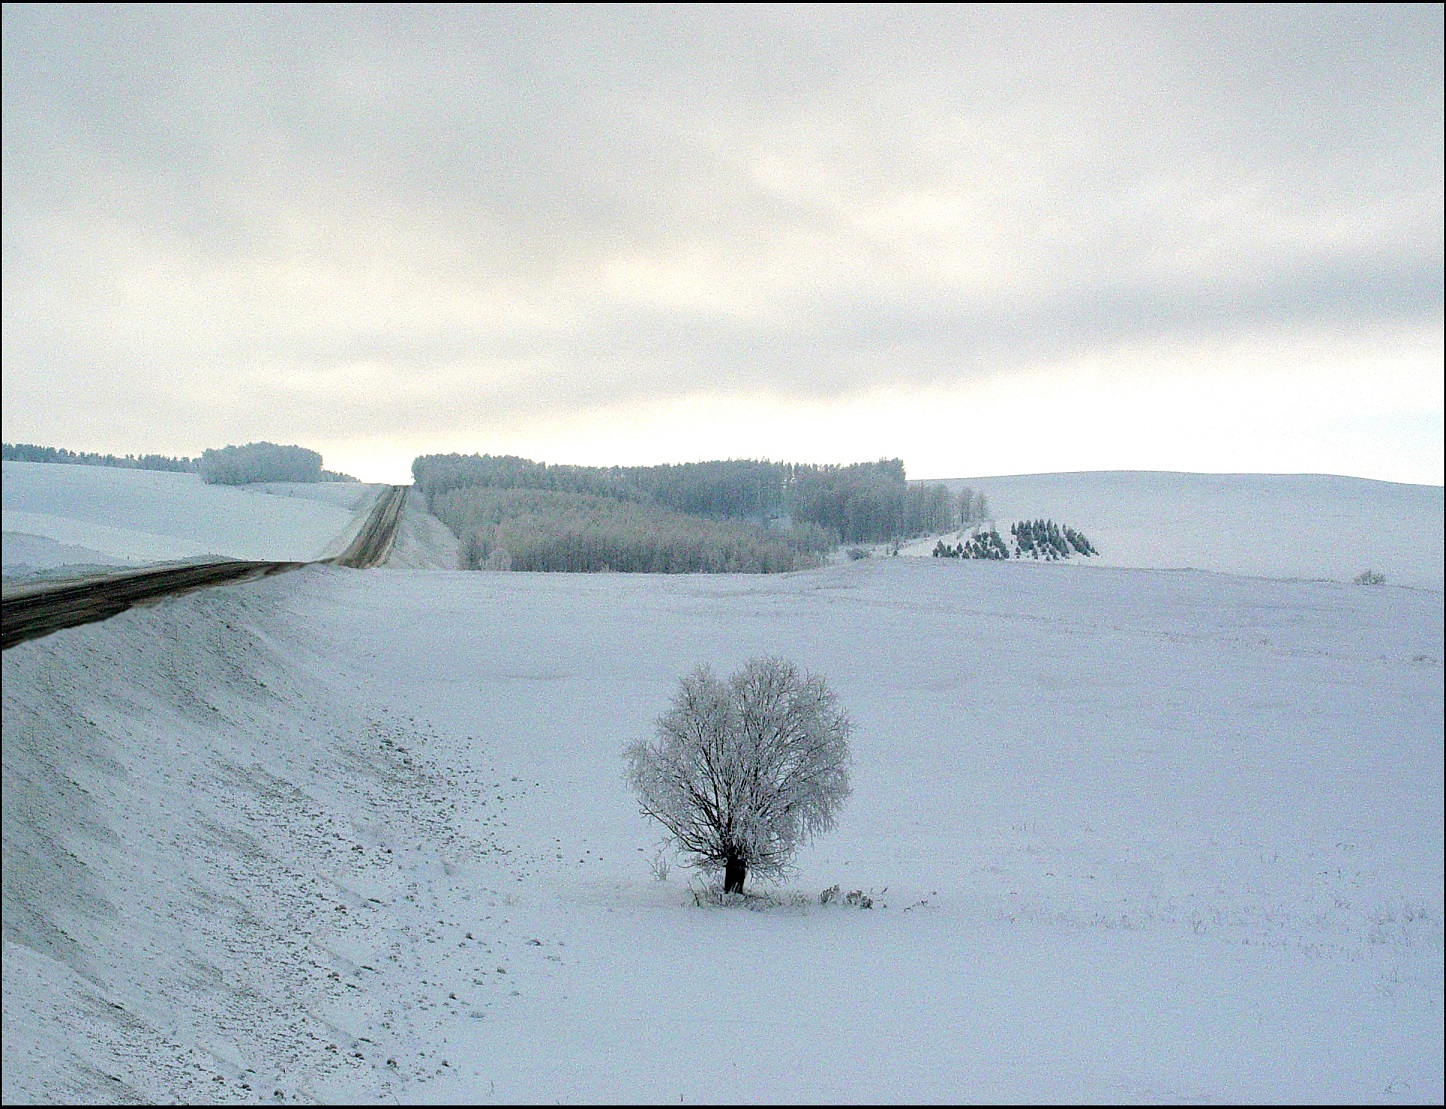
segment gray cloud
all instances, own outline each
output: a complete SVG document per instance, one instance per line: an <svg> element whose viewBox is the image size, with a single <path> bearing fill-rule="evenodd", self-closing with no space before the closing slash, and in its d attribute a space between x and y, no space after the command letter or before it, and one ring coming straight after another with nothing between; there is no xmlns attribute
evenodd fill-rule
<svg viewBox="0 0 1446 1109"><path fill-rule="evenodd" d="M128 7L9 5L4 25L6 426L24 427L59 389L137 428L151 411L198 425L263 419L289 399L330 396L329 426L456 430L471 420L702 390L830 396L880 385L934 384L1129 342L1323 326L1439 325L1442 314L1441 10L1438 6L1103 8Z"/></svg>

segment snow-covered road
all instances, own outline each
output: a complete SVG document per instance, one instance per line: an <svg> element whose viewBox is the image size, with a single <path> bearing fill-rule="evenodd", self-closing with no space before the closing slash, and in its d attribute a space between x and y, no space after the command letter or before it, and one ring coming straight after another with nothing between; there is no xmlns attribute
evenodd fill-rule
<svg viewBox="0 0 1446 1109"><path fill-rule="evenodd" d="M5 652L5 1100L324 1101L1439 1101L1442 1096L1442 613L1440 592L1065 565L885 559L778 577L501 574L315 569L182 598ZM703 660L725 670L758 653L781 653L826 676L855 720L853 792L838 828L803 854L799 877L757 910L696 906L676 861L666 882L650 874L656 839L623 787L620 750L648 729L681 674ZM871 911L817 901L834 882L875 896Z"/></svg>

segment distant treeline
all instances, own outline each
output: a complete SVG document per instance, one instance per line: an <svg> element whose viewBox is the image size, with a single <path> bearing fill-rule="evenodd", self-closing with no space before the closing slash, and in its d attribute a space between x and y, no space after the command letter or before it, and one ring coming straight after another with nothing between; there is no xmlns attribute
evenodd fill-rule
<svg viewBox="0 0 1446 1109"><path fill-rule="evenodd" d="M594 467L547 464L513 456L455 455L420 456L413 463L413 479L434 507L439 497L453 490L468 488L541 491L596 496L718 520L774 521L821 528L843 542L877 542L947 530L959 522L961 507L942 484L909 485L901 459L846 465L817 465L748 460L735 460L640 467Z"/></svg>
<svg viewBox="0 0 1446 1109"><path fill-rule="evenodd" d="M198 460L184 457L172 457L154 454L117 456L92 452L76 452L64 449L22 443L16 444L6 443L0 446L0 460L45 463L71 464L175 472L197 472Z"/></svg>
<svg viewBox="0 0 1446 1109"><path fill-rule="evenodd" d="M712 519L650 504L587 493L522 488L506 489L476 485L454 487L430 498L431 510L461 539L464 565L473 569L587 572L606 571L664 573L766 573L803 569L819 564L834 538L818 527L796 527L786 531L740 520Z"/></svg>
<svg viewBox="0 0 1446 1109"><path fill-rule="evenodd" d="M978 559L1030 558L1048 560L1069 559L1075 552L1089 557L1100 553L1082 533L1070 527L1056 524L1051 520L1043 520L1019 521L1009 527L1012 544L1006 544L994 529L978 532L966 541L952 546L939 540L932 553L936 557Z"/></svg>
<svg viewBox="0 0 1446 1109"><path fill-rule="evenodd" d="M159 471L199 473L203 481L210 483L237 484L265 481L315 482L322 481L357 481L354 477L321 469L322 455L304 448L261 442L206 450L199 458L173 457L153 454L119 456L26 444L3 444L1 458L6 461L73 464Z"/></svg>

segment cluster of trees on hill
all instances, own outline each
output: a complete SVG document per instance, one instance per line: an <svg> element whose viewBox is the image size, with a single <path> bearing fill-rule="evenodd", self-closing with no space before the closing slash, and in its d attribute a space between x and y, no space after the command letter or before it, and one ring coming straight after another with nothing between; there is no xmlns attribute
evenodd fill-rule
<svg viewBox="0 0 1446 1109"><path fill-rule="evenodd" d="M932 553L934 557L974 559L1008 559L1011 553L995 530L979 532L965 541L952 546L945 544L942 540L938 541Z"/></svg>
<svg viewBox="0 0 1446 1109"><path fill-rule="evenodd" d="M751 460L734 460L640 467L594 467L547 464L513 456L455 455L420 456L413 463L413 479L431 503L451 490L473 487L531 490L599 496L709 518L762 522L789 520L795 527L813 525L832 533L842 542L877 542L946 530L957 523L958 506L942 484L909 485L901 459L849 465L814 465Z"/></svg>
<svg viewBox="0 0 1446 1109"><path fill-rule="evenodd" d="M1014 537L1016 557L1028 557L1051 560L1070 557L1073 551L1087 556L1099 554L1083 534L1069 527L1056 525L1051 519L1050 520L1020 521L1010 526L1010 533Z"/></svg>
<svg viewBox="0 0 1446 1109"><path fill-rule="evenodd" d="M952 546L938 540L932 553L934 557L974 559L1001 559L1029 557L1048 560L1067 559L1075 552L1087 556L1099 553L1082 533L1067 526L1056 525L1052 520L1018 521L1009 528L1013 542L1007 546L996 530L980 531L966 541Z"/></svg>
<svg viewBox="0 0 1446 1109"><path fill-rule="evenodd" d="M198 471L204 482L234 485L262 482L284 482L357 481L354 477L322 469L322 455L314 451L294 445L285 446L265 441L204 451L199 460Z"/></svg>
<svg viewBox="0 0 1446 1109"><path fill-rule="evenodd" d="M668 573L766 573L802 569L818 565L834 540L821 529L805 527L785 531L739 520L717 520L613 497L535 489L500 489L486 486L456 487L431 498L431 510L461 539L464 564L473 569L587 572L604 571Z"/></svg>
<svg viewBox="0 0 1446 1109"><path fill-rule="evenodd" d="M92 452L77 452L64 449L21 443L16 444L6 443L0 446L0 460L45 463L71 464L175 472L197 472L197 460L184 457L173 457L155 454L117 456Z"/></svg>

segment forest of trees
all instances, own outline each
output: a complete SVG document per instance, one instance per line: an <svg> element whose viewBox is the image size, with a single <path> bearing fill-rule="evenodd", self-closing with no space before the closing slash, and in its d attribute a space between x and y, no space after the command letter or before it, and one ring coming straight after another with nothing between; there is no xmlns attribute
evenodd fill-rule
<svg viewBox="0 0 1446 1109"><path fill-rule="evenodd" d="M786 490L786 506L795 522L813 523L835 532L843 543L880 542L917 536L950 529L956 525L955 503L944 484L907 484L902 460L893 459L845 466L795 466Z"/></svg>
<svg viewBox="0 0 1446 1109"><path fill-rule="evenodd" d="M470 455L434 455L417 458L413 464L414 482L430 499L455 488L478 487L588 494L669 508L689 514L717 518L769 519L778 516L782 502L786 468L769 462L727 461L644 467L593 467L551 464L510 456Z"/></svg>
<svg viewBox="0 0 1446 1109"><path fill-rule="evenodd" d="M958 523L959 506L943 484L908 484L901 459L846 465L814 465L751 460L734 460L640 467L593 467L547 464L513 456L453 455L420 456L413 463L413 479L431 503L452 490L474 487L591 495L660 508L709 519L814 526L832 534L837 542L881 542L947 530Z"/></svg>
<svg viewBox="0 0 1446 1109"><path fill-rule="evenodd" d="M83 465L175 472L197 472L197 460L184 457L172 457L155 454L118 456L93 452L76 452L65 449L22 443L14 444L6 443L0 446L0 460Z"/></svg>
<svg viewBox="0 0 1446 1109"><path fill-rule="evenodd" d="M261 482L288 482L309 483L325 481L357 481L353 476L322 470L322 456L317 452L294 445L285 446L262 441L239 446L205 450L199 460L198 470L204 482L233 485Z"/></svg>
<svg viewBox="0 0 1446 1109"><path fill-rule="evenodd" d="M667 573L771 573L818 566L834 540L817 526L782 530L740 520L717 520L647 504L584 493L474 486L453 488L432 498L431 509L461 540L464 563L468 568L579 572L605 571Z"/></svg>

